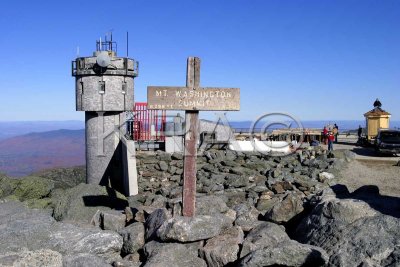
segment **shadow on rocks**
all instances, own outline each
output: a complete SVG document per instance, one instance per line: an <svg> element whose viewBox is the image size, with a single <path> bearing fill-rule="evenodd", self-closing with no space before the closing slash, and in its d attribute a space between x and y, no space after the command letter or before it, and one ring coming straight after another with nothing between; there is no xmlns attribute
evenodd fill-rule
<svg viewBox="0 0 400 267"><path fill-rule="evenodd" d="M92 196L83 196L82 198L85 206L88 207L96 207L100 206L112 208L113 209L122 210L129 205L128 201L124 199L119 198L114 190L108 187L105 187L107 192L107 195Z"/></svg>
<svg viewBox="0 0 400 267"><path fill-rule="evenodd" d="M376 185L366 185L362 186L356 190L354 192L350 193L345 185L338 184L331 187L335 193L337 198L342 199L355 199L363 201L367 203L370 207L383 214L392 216L400 219L400 198L391 196L381 195L379 189Z"/></svg>

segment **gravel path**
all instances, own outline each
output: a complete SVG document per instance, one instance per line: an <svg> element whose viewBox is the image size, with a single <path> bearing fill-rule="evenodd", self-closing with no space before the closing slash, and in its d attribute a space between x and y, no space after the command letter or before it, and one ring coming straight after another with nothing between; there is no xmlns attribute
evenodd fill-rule
<svg viewBox="0 0 400 267"><path fill-rule="evenodd" d="M367 185L376 185L379 189L381 195L392 196L400 197L400 166L394 166L394 162L387 161L363 160L354 160L350 162L346 168L342 170L340 176L343 178L338 182L347 186L350 192L355 190L362 186Z"/></svg>

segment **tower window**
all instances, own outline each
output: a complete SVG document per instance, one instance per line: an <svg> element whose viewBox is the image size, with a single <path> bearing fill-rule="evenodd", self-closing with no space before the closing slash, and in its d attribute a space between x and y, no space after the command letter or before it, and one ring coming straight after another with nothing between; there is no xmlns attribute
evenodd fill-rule
<svg viewBox="0 0 400 267"><path fill-rule="evenodd" d="M99 93L101 94L105 94L105 81L99 81Z"/></svg>

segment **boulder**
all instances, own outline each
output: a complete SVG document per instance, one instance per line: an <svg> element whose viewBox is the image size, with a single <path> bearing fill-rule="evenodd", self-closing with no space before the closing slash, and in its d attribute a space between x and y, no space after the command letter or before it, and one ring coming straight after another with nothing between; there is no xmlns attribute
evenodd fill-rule
<svg viewBox="0 0 400 267"><path fill-rule="evenodd" d="M6 176L1 175L0 178L0 198L3 198L7 196L12 195L18 184L18 180L17 179L13 179Z"/></svg>
<svg viewBox="0 0 400 267"><path fill-rule="evenodd" d="M169 167L167 163L165 161L162 161L158 162L158 169L162 171L167 171Z"/></svg>
<svg viewBox="0 0 400 267"><path fill-rule="evenodd" d="M233 209L236 213L236 217L235 220L234 225L239 226L240 226L242 230L247 232L249 231L261 223L262 222L258 220L260 213L254 206L245 204L239 204L235 206L234 205Z"/></svg>
<svg viewBox="0 0 400 267"><path fill-rule="evenodd" d="M152 241L145 245L144 250L147 257L146 263L142 266L149 267L168 267L172 266L177 267L186 267L190 266L203 267L207 266L206 262L202 259L198 257L189 249L185 245L177 243L169 243L163 244Z"/></svg>
<svg viewBox="0 0 400 267"><path fill-rule="evenodd" d="M143 223L138 222L130 225L120 230L119 233L123 238L123 240L122 253L126 255L129 254L133 254L137 252L138 250L142 248L145 243L145 229Z"/></svg>
<svg viewBox="0 0 400 267"><path fill-rule="evenodd" d="M59 221L64 220L69 220L89 223L98 210L110 210L111 208L122 210L128 205L126 198L121 194L110 188L103 186L91 184L80 184L77 186L66 190L61 194L52 197L54 206L54 218Z"/></svg>
<svg viewBox="0 0 400 267"><path fill-rule="evenodd" d="M19 181L13 193L20 201L23 201L31 199L40 199L49 196L54 187L54 182L51 180L45 178L32 176L28 176L20 180Z"/></svg>
<svg viewBox="0 0 400 267"><path fill-rule="evenodd" d="M44 210L31 210L24 207L22 203L12 202L0 203L0 251L13 251L22 247L25 247L30 250L48 249L56 251L64 255L79 253L87 253L97 255L106 258L112 258L119 257L123 242L121 236L114 232L101 230L90 226L82 227L66 223L62 223L56 222L48 211Z"/></svg>
<svg viewBox="0 0 400 267"><path fill-rule="evenodd" d="M324 182L328 180L328 181L334 179L335 177L335 175L331 173L327 172L321 172L320 174L319 172L318 179L320 182Z"/></svg>
<svg viewBox="0 0 400 267"><path fill-rule="evenodd" d="M62 256L61 254L55 251L47 249L41 249L33 251L30 251L25 248L18 249L20 250L9 252L0 252L0 266L38 266L59 267L63 267Z"/></svg>
<svg viewBox="0 0 400 267"><path fill-rule="evenodd" d="M76 166L78 167L57 168L53 169L49 169L43 170L33 174L35 176L45 178L54 182L54 187L64 189L70 188L76 186L81 183L86 183L86 170L85 166Z"/></svg>
<svg viewBox="0 0 400 267"><path fill-rule="evenodd" d="M178 216L172 218L164 222L157 231L157 236L160 240L165 241L191 242L201 240L208 239L218 235L225 229L231 227L233 222L228 216L215 214L211 216L209 215L200 215L192 217L188 217Z"/></svg>
<svg viewBox="0 0 400 267"><path fill-rule="evenodd" d="M164 222L170 218L168 211L165 209L156 209L149 215L145 222L145 239L147 240L151 240L155 238L156 237L156 233L159 228Z"/></svg>
<svg viewBox="0 0 400 267"><path fill-rule="evenodd" d="M264 215L265 219L278 223L282 223L287 222L300 213L304 210L303 206L302 195L299 193L289 193L279 202L275 203L275 205Z"/></svg>
<svg viewBox="0 0 400 267"><path fill-rule="evenodd" d="M100 224L102 229L105 230L118 231L126 226L126 216L122 211L112 210L107 210L105 211L101 211L100 216Z"/></svg>
<svg viewBox="0 0 400 267"><path fill-rule="evenodd" d="M263 194L258 200L256 205L256 209L264 213L268 212L274 205L281 201L281 198L279 197L272 197L268 195L263 196Z"/></svg>
<svg viewBox="0 0 400 267"><path fill-rule="evenodd" d="M200 257L204 259L209 267L220 267L224 266L229 263L236 261L238 256L239 249L239 245L243 242L244 234L240 227L236 226L225 230L219 235L208 240L205 246L199 250Z"/></svg>
<svg viewBox="0 0 400 267"><path fill-rule="evenodd" d="M246 237L243 243L242 249L240 255L241 258L252 252L265 247L268 246L274 247L283 242L289 240L289 238L285 231L284 227L270 222L262 222L257 226L250 231Z"/></svg>
<svg viewBox="0 0 400 267"><path fill-rule="evenodd" d="M400 242L400 219L396 217L385 215L378 212L372 208L365 202L360 200L352 199L353 194L338 194L342 199L337 198L335 193L331 189L327 189L311 201L314 205L310 214L301 222L296 231L298 234L297 239L302 242L315 245L325 249L330 257L329 266L387 266L383 263L389 262L394 266L400 264L397 257L398 253L397 247ZM370 193L370 199L375 197ZM381 201L387 201L383 197Z"/></svg>
<svg viewBox="0 0 400 267"><path fill-rule="evenodd" d="M329 258L324 250L314 246L301 244L296 242L292 242L288 241L290 242L282 243L276 247L268 247L261 249L259 249L249 254L241 260L239 266L243 267L262 266L288 266L292 267L311 266L315 267L322 266L326 266Z"/></svg>

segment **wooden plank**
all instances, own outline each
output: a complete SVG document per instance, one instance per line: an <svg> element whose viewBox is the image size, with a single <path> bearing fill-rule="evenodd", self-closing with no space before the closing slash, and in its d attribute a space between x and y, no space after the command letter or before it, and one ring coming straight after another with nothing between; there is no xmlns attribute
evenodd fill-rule
<svg viewBox="0 0 400 267"><path fill-rule="evenodd" d="M148 109L155 109L180 110L205 110L228 111L240 110L240 88L201 87L197 86L178 87L158 86L148 86L147 89Z"/></svg>
<svg viewBox="0 0 400 267"><path fill-rule="evenodd" d="M199 138L199 118L198 120L199 112L197 111L186 111L185 113L186 121L185 147L184 156L184 172L183 193L182 198L183 208L182 210L183 216L187 216L191 217L195 215L196 180L196 176L197 170L196 165L197 149L197 145ZM189 57L187 64L187 78L186 85L188 88L193 87L198 87L200 82L200 59L198 58Z"/></svg>

